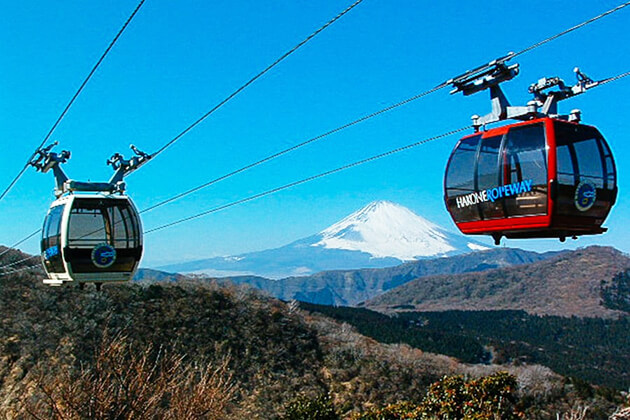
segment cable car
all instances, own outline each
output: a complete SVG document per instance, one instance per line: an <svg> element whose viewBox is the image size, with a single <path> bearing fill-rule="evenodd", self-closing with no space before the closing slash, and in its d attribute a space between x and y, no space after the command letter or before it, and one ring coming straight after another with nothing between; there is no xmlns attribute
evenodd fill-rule
<svg viewBox="0 0 630 420"><path fill-rule="evenodd" d="M457 226L464 234L490 234L498 241L501 236L512 238L561 238L603 233L607 230L602 225L615 202L617 192L615 164L609 146L595 127L553 118L543 118L496 128L464 137L457 144L448 162L445 180L446 206Z"/></svg>
<svg viewBox="0 0 630 420"><path fill-rule="evenodd" d="M139 264L142 254L142 229L137 210L129 198L123 195L89 195L72 194L61 197L52 203L44 222L41 243L42 260L49 278L43 281L47 284L61 284L66 281L105 283L129 281L133 276Z"/></svg>
<svg viewBox="0 0 630 420"><path fill-rule="evenodd" d="M496 61L452 80L456 92L462 91L466 96L489 87L494 111L483 117L473 116L474 133L459 140L451 154L446 167L444 186L446 207L455 223L463 234L491 235L498 246L502 237L513 238L558 238L563 242L568 236L576 240L578 236L601 234L607 230L602 226L616 200L617 194L617 180L615 163L609 146L597 128L580 123L581 115L577 109L568 116L557 115L557 102L580 93L602 82L594 82L577 69L578 83L569 88L558 78L542 79L528 89L536 96L526 107L511 107L498 84L518 74L518 65L506 66L507 56L501 61ZM513 118L521 121L481 131L487 124ZM555 85L561 89L553 92L544 92Z"/></svg>
<svg viewBox="0 0 630 420"><path fill-rule="evenodd" d="M95 283L98 289L104 283L126 282L131 280L137 269L142 256L143 248L142 228L138 211L129 197L124 194L125 185L122 180L125 175L136 169L150 157L132 146L136 156L126 161L121 155L115 154L108 162L117 171L108 183L80 182L68 179L60 166L71 156L66 150L59 154L50 151L55 144L37 151L38 155L29 163L42 172L53 170L57 185L56 191L57 199L51 204L42 228L41 249L42 262L48 277L43 282L50 285L60 285L66 282L76 282L81 286L85 283Z"/></svg>

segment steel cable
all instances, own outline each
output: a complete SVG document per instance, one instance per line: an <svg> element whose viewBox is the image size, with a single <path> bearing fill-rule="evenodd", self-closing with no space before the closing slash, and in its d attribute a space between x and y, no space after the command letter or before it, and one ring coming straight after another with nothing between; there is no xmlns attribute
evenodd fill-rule
<svg viewBox="0 0 630 420"><path fill-rule="evenodd" d="M587 20L570 28L559 33L534 44L512 55L512 58L519 56L539 47L560 37L583 27L620 10L630 5L630 0L616 7Z"/></svg>
<svg viewBox="0 0 630 420"><path fill-rule="evenodd" d="M32 259L40 257L39 255L33 255L28 257L27 257L17 261L1 266L0 269L5 269L9 267L11 267Z"/></svg>
<svg viewBox="0 0 630 420"><path fill-rule="evenodd" d="M150 156L154 158L174 143L224 105L261 77L312 39L346 14L362 2L364 0L357 0L329 21L281 56L268 66L246 82L194 122L165 144Z"/></svg>
<svg viewBox="0 0 630 420"><path fill-rule="evenodd" d="M602 85L624 78L628 76L630 76L630 71L627 72L623 73L622 73L616 76L611 77L606 79L604 79L598 82L598 85Z"/></svg>
<svg viewBox="0 0 630 420"><path fill-rule="evenodd" d="M17 269L8 271L6 272L0 273L0 277L3 276L20 272L28 270L40 269L42 268L41 265L36 265L34 266L30 266Z"/></svg>
<svg viewBox="0 0 630 420"><path fill-rule="evenodd" d="M380 110L364 116L312 138L275 153L197 186L141 210L141 214L152 210L182 198L207 187L291 152L316 141L320 140L375 117L410 103L414 101L449 86L449 80L436 85L435 87ZM510 54L510 59L526 53L535 49L560 37L583 27L630 5L630 1L625 3L559 33L531 45L516 53ZM156 153L160 152L186 133L192 126L179 135ZM229 98L209 112L214 112L217 108L232 97ZM193 126L209 115L207 114L199 120Z"/></svg>
<svg viewBox="0 0 630 420"><path fill-rule="evenodd" d="M271 155L242 167L191 189L176 195L153 205L140 211L140 213L144 213L179 199L230 177L276 158L314 142L324 138L377 116L409 103L432 93L446 86L444 83L429 90L377 111L350 122L312 138L275 153Z"/></svg>
<svg viewBox="0 0 630 420"><path fill-rule="evenodd" d="M72 105L89 81L122 34L145 1L146 0L141 0L127 20L110 43L95 65L94 65L89 73L73 96L46 135L40 144L27 161L24 166L0 195L0 201L4 198L21 177L29 166L29 162L33 159L37 152L49 139L55 130L67 113Z"/></svg>
<svg viewBox="0 0 630 420"><path fill-rule="evenodd" d="M178 224L195 219L208 214L212 213L266 196L283 190L315 180L341 171L367 163L399 152L442 138L470 129L470 125L438 135L376 155L315 175L260 193L202 212L144 231L145 235Z"/></svg>
<svg viewBox="0 0 630 420"><path fill-rule="evenodd" d="M7 247L4 251L0 252L0 257L4 255L13 249L16 249L16 247L24 242L42 231L42 229L38 229L9 247Z"/></svg>

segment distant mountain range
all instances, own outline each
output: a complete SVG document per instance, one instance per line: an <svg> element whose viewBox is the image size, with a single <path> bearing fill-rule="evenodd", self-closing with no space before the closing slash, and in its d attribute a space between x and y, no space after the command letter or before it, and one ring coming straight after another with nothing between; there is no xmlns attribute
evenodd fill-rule
<svg viewBox="0 0 630 420"><path fill-rule="evenodd" d="M506 267L480 272L419 277L368 301L365 306L374 310L389 312L399 310L433 311L456 310L524 310L531 314L590 317L615 317L625 314L629 306L618 304L630 302L628 276L619 276L621 272L630 269L630 258L616 249L608 247L591 246L587 248L562 253L551 258L516 267ZM611 299L616 304L611 306Z"/></svg>
<svg viewBox="0 0 630 420"><path fill-rule="evenodd" d="M341 306L361 306L386 313L402 311L487 310L524 310L531 314L590 317L614 317L630 312L630 265L630 257L613 248L593 246L575 251L550 252L542 254L517 249L501 248L448 257L413 261L389 268L324 271L313 275L274 280L256 276L238 276L222 278L194 276L201 279L251 286L283 300L297 300L319 304ZM135 280L154 281L178 281L187 277L141 269Z"/></svg>
<svg viewBox="0 0 630 420"><path fill-rule="evenodd" d="M386 201L375 201L319 233L278 248L224 257L218 257L158 267L161 271L202 274L220 277L246 275L253 275L273 279L308 275L327 270L392 267L408 261L456 255L489 248L482 244L458 234L451 233L400 205Z"/></svg>
<svg viewBox="0 0 630 420"><path fill-rule="evenodd" d="M444 257L414 261L387 268L325 271L310 276L292 277L276 280L255 276L235 276L215 279L220 282L229 282L239 285L248 285L266 292L275 297L285 300L294 299L307 302L330 305L356 305L417 278L440 274L454 274L488 270L496 268L530 263L543 260L558 254L554 253L539 254L535 252L506 248L499 248L490 250L476 252L450 257ZM135 280L156 281L178 281L182 275L169 275L149 270L140 270Z"/></svg>
<svg viewBox="0 0 630 420"><path fill-rule="evenodd" d="M246 284L267 292L272 296L285 300L293 299L313 303L341 306L353 306L382 294L415 279L438 274L454 275L460 273L489 270L495 268L524 264L542 260L554 254L543 254L515 249L502 248L498 249L472 253L445 258L438 258L409 262L395 267L376 269L342 270L326 271L303 277L292 277L279 280L271 280L259 277L235 277L222 279L237 284Z"/></svg>

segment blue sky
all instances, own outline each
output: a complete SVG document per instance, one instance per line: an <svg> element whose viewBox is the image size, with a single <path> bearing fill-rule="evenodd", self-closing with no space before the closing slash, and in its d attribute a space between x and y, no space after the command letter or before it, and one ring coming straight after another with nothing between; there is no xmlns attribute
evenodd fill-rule
<svg viewBox="0 0 630 420"><path fill-rule="evenodd" d="M619 4L608 0L572 3L541 1L514 2L490 1L475 5L452 2L366 0L127 180L128 191L141 209L282 149L428 89L450 77L511 51L519 50ZM52 136L73 153L65 169L73 179L107 180L112 173L104 161L117 151L128 155L130 142L149 153L156 150L227 95L352 2L348 1L183 1L148 0ZM456 135L353 169L146 236L145 265L244 252L278 246L316 232L374 200L392 200L449 229L456 230L442 203L442 180L446 160L457 139ZM4 189L43 137L137 2L128 0L112 1L2 2L0 33L0 85L3 93L0 102L0 183ZM486 92L471 97L451 96L446 89L335 135L144 215L143 222L146 229L468 124L472 114L486 114L490 106ZM515 105L528 101L527 87L541 77L558 75L571 84L575 65L597 80L630 70L626 32L630 19L630 7L518 58L522 73L503 88ZM584 122L598 126L610 143L618 164L620 197L606 224L609 234L562 244L556 241L506 241L507 245L542 251L595 244L611 245L630 253L629 201L625 192L630 179L625 169L630 160L626 123L630 93L630 77L561 103L561 110L582 109ZM0 243L10 245L38 228L53 197L53 177L30 169L6 198L0 201ZM39 242L35 238L22 246L25 251L37 254Z"/></svg>

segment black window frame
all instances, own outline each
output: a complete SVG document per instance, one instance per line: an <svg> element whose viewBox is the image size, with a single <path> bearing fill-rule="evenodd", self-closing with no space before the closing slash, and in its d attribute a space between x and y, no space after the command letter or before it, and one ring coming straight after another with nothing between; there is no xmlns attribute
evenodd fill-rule
<svg viewBox="0 0 630 420"><path fill-rule="evenodd" d="M68 227L68 246L74 248L88 248L94 246L98 242L105 242L117 249L137 249L141 247L141 241L139 227L139 220L135 210L129 200L105 198L101 199L87 198L75 198L70 211ZM92 210L97 212L97 216L103 221L103 226L102 230L105 230L102 240L98 239L91 239L73 238L70 234L72 222L72 215L78 210ZM124 239L118 239L117 234L121 229L124 233ZM120 224L116 219L118 216Z"/></svg>
<svg viewBox="0 0 630 420"><path fill-rule="evenodd" d="M60 204L50 208L46 216L42 229L42 237L40 246L45 268L48 273L61 273L65 272L63 260L63 244L61 243L62 225L66 204ZM48 255L48 250L57 246L57 252L51 256Z"/></svg>

